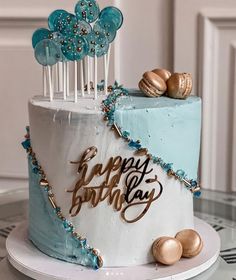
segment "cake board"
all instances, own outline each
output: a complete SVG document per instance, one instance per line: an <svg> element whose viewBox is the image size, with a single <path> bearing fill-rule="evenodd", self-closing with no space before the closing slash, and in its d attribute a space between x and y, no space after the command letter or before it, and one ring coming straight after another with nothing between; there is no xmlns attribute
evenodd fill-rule
<svg viewBox="0 0 236 280"><path fill-rule="evenodd" d="M220 249L220 239L217 232L209 225L205 222L195 217L195 229L198 231L202 238L204 245L202 252L197 256L191 259L186 259L182 258L179 262L172 266L165 266L153 264L125 267L107 268L103 268L97 271L92 270L82 266L64 262L50 257L39 251L28 239L28 227L27 223L23 223L13 230L7 239L6 246L10 263L18 270L22 273L34 279L41 280L85 280L106 280L110 279L133 280L165 280L174 279L178 280L188 279L202 273L215 263L219 255Z"/></svg>

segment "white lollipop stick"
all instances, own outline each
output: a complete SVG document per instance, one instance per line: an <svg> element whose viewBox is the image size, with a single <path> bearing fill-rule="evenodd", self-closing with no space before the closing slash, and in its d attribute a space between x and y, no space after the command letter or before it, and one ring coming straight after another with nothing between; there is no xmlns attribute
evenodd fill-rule
<svg viewBox="0 0 236 280"><path fill-rule="evenodd" d="M108 85L107 76L107 56L105 53L104 58L104 91L106 95L108 94L107 89Z"/></svg>
<svg viewBox="0 0 236 280"><path fill-rule="evenodd" d="M58 91L61 92L63 92L63 64L64 63L60 62L58 64L58 71L59 69L58 74L58 78L59 84L58 82L59 86Z"/></svg>
<svg viewBox="0 0 236 280"><path fill-rule="evenodd" d="M75 86L74 91L74 102L77 103L78 99L77 95L78 87L78 80L77 82L78 76L78 68L77 61L74 61L74 88Z"/></svg>
<svg viewBox="0 0 236 280"><path fill-rule="evenodd" d="M81 92L83 98L84 96L84 77L83 64L83 60L81 60L80 63L80 76L81 88Z"/></svg>
<svg viewBox="0 0 236 280"><path fill-rule="evenodd" d="M55 87L54 81L55 83L54 74L53 66L50 67L51 75L51 80L52 86L52 90L54 93Z"/></svg>
<svg viewBox="0 0 236 280"><path fill-rule="evenodd" d="M47 96L47 81L46 72L46 68L44 65L42 69L43 69L43 96Z"/></svg>
<svg viewBox="0 0 236 280"><path fill-rule="evenodd" d="M98 97L97 88L97 79L98 81L97 74L97 57L95 54L94 61L94 93L95 101Z"/></svg>
<svg viewBox="0 0 236 280"><path fill-rule="evenodd" d="M90 58L91 57L87 56L87 91L89 96L91 92L90 89Z"/></svg>
<svg viewBox="0 0 236 280"><path fill-rule="evenodd" d="M106 79L108 82L109 71L110 57L111 52L111 48L110 45L108 50L107 57L107 64L106 71L107 69L106 75Z"/></svg>
<svg viewBox="0 0 236 280"><path fill-rule="evenodd" d="M59 91L60 86L60 82L59 67L59 61L56 65L55 70L55 81L56 87L55 88L58 93Z"/></svg>
<svg viewBox="0 0 236 280"><path fill-rule="evenodd" d="M69 96L69 62L66 62L66 88L67 96Z"/></svg>
<svg viewBox="0 0 236 280"><path fill-rule="evenodd" d="M66 100L66 62L63 62L63 99Z"/></svg>
<svg viewBox="0 0 236 280"><path fill-rule="evenodd" d="M47 67L48 76L49 88L50 103L52 100L53 102L53 94L52 79L51 70L49 64Z"/></svg>

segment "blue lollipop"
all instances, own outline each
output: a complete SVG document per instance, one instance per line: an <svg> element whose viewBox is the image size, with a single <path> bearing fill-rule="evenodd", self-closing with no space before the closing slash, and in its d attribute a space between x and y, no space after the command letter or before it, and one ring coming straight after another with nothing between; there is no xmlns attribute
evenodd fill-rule
<svg viewBox="0 0 236 280"><path fill-rule="evenodd" d="M117 30L122 26L123 22L123 15L121 11L118 8L114 7L106 7L101 11L99 15L99 19L105 20L103 21L106 22L110 22L112 21L115 25Z"/></svg>
<svg viewBox="0 0 236 280"><path fill-rule="evenodd" d="M45 39L50 39L52 32L47 29L43 28L39 28L41 29L37 29L33 34L32 39L32 44L33 48L35 48L37 44L41 41Z"/></svg>
<svg viewBox="0 0 236 280"><path fill-rule="evenodd" d="M115 38L117 33L115 24L111 21L104 21L103 19L99 19L95 24L93 29L94 29L95 32L99 32L99 33L103 32L107 38L109 43L111 43Z"/></svg>
<svg viewBox="0 0 236 280"><path fill-rule="evenodd" d="M58 45L53 41L49 39L44 39L37 44L35 48L35 57L39 64L43 65L44 66L51 66L55 64L59 61L61 60L61 51Z"/></svg>
<svg viewBox="0 0 236 280"><path fill-rule="evenodd" d="M81 60L88 54L89 46L87 41L83 36L77 35L75 36L69 37L63 42L62 47L62 52L65 57L69 60L73 61L77 60Z"/></svg>
<svg viewBox="0 0 236 280"><path fill-rule="evenodd" d="M108 52L109 44L108 40L104 33L102 32L98 32L92 31L87 37L88 45L89 43L89 48L88 55L92 57L96 57L94 56L100 57L104 55Z"/></svg>
<svg viewBox="0 0 236 280"><path fill-rule="evenodd" d="M59 9L61 10L56 10L51 13L48 18L48 24L49 28L51 31L55 31L55 21L59 20L63 15L68 14L68 12L64 10Z"/></svg>
<svg viewBox="0 0 236 280"><path fill-rule="evenodd" d="M94 22L98 17L100 12L99 6L95 0L79 0L76 5L75 7L75 11L76 17L80 20L84 20L90 23Z"/></svg>
<svg viewBox="0 0 236 280"><path fill-rule="evenodd" d="M75 15L67 13L67 14L64 13L54 21L54 30L59 32L63 34L64 35L72 35L73 33L73 26L77 24L77 20L75 16Z"/></svg>

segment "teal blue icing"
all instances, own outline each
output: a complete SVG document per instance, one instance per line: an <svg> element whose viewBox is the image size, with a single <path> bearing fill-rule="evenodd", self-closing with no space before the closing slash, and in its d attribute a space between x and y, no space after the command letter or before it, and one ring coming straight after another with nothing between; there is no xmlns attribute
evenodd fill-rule
<svg viewBox="0 0 236 280"><path fill-rule="evenodd" d="M121 127L122 131L126 131L130 132L130 138L135 141L140 139L142 147L146 147L152 155L160 157L165 162L173 163L173 170L177 171L179 169L184 170L189 178L197 178L197 174L199 158L201 125L201 98L192 96L185 100L172 99L167 97L153 98L148 98L138 91L132 90L128 97L120 98L117 103L114 117L114 121Z"/></svg>
<svg viewBox="0 0 236 280"><path fill-rule="evenodd" d="M29 167L29 192L30 196L29 203L29 238L38 249L44 253L52 257L68 262L78 264L96 269L98 268L98 257L92 253L91 248L82 245L77 238L72 236L71 232L67 231L64 226L63 221L58 218L48 199L48 195L44 188L39 185L39 182L41 178L39 174L35 174L32 170L34 166L32 165L30 155L28 163Z"/></svg>

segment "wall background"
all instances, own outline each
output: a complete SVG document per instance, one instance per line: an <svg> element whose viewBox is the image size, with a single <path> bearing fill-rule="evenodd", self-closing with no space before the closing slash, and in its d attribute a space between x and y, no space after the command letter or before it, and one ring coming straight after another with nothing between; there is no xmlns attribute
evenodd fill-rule
<svg viewBox="0 0 236 280"><path fill-rule="evenodd" d="M99 0L100 6L114 5L120 8L124 14L125 18L124 26L120 31L115 43L111 64L110 80L116 79L128 87L136 87L143 72L152 68L161 67L177 71L183 71L192 73L194 78L194 93L203 98L203 118L202 151L200 169L201 178L204 188L232 191L236 191L236 127L236 115L234 114L236 89L235 71L236 51L236 0L150 0L146 1L136 0ZM42 78L41 67L35 62L31 45L31 37L34 30L41 26L46 26L47 17L52 10L60 7L72 11L76 1L68 0L60 3L56 0L42 0L38 1L26 0L0 0L0 166L0 192L11 189L27 186L27 172L25 154L19 143L21 142L25 126L28 122L27 111L27 101L31 96L42 92Z"/></svg>

